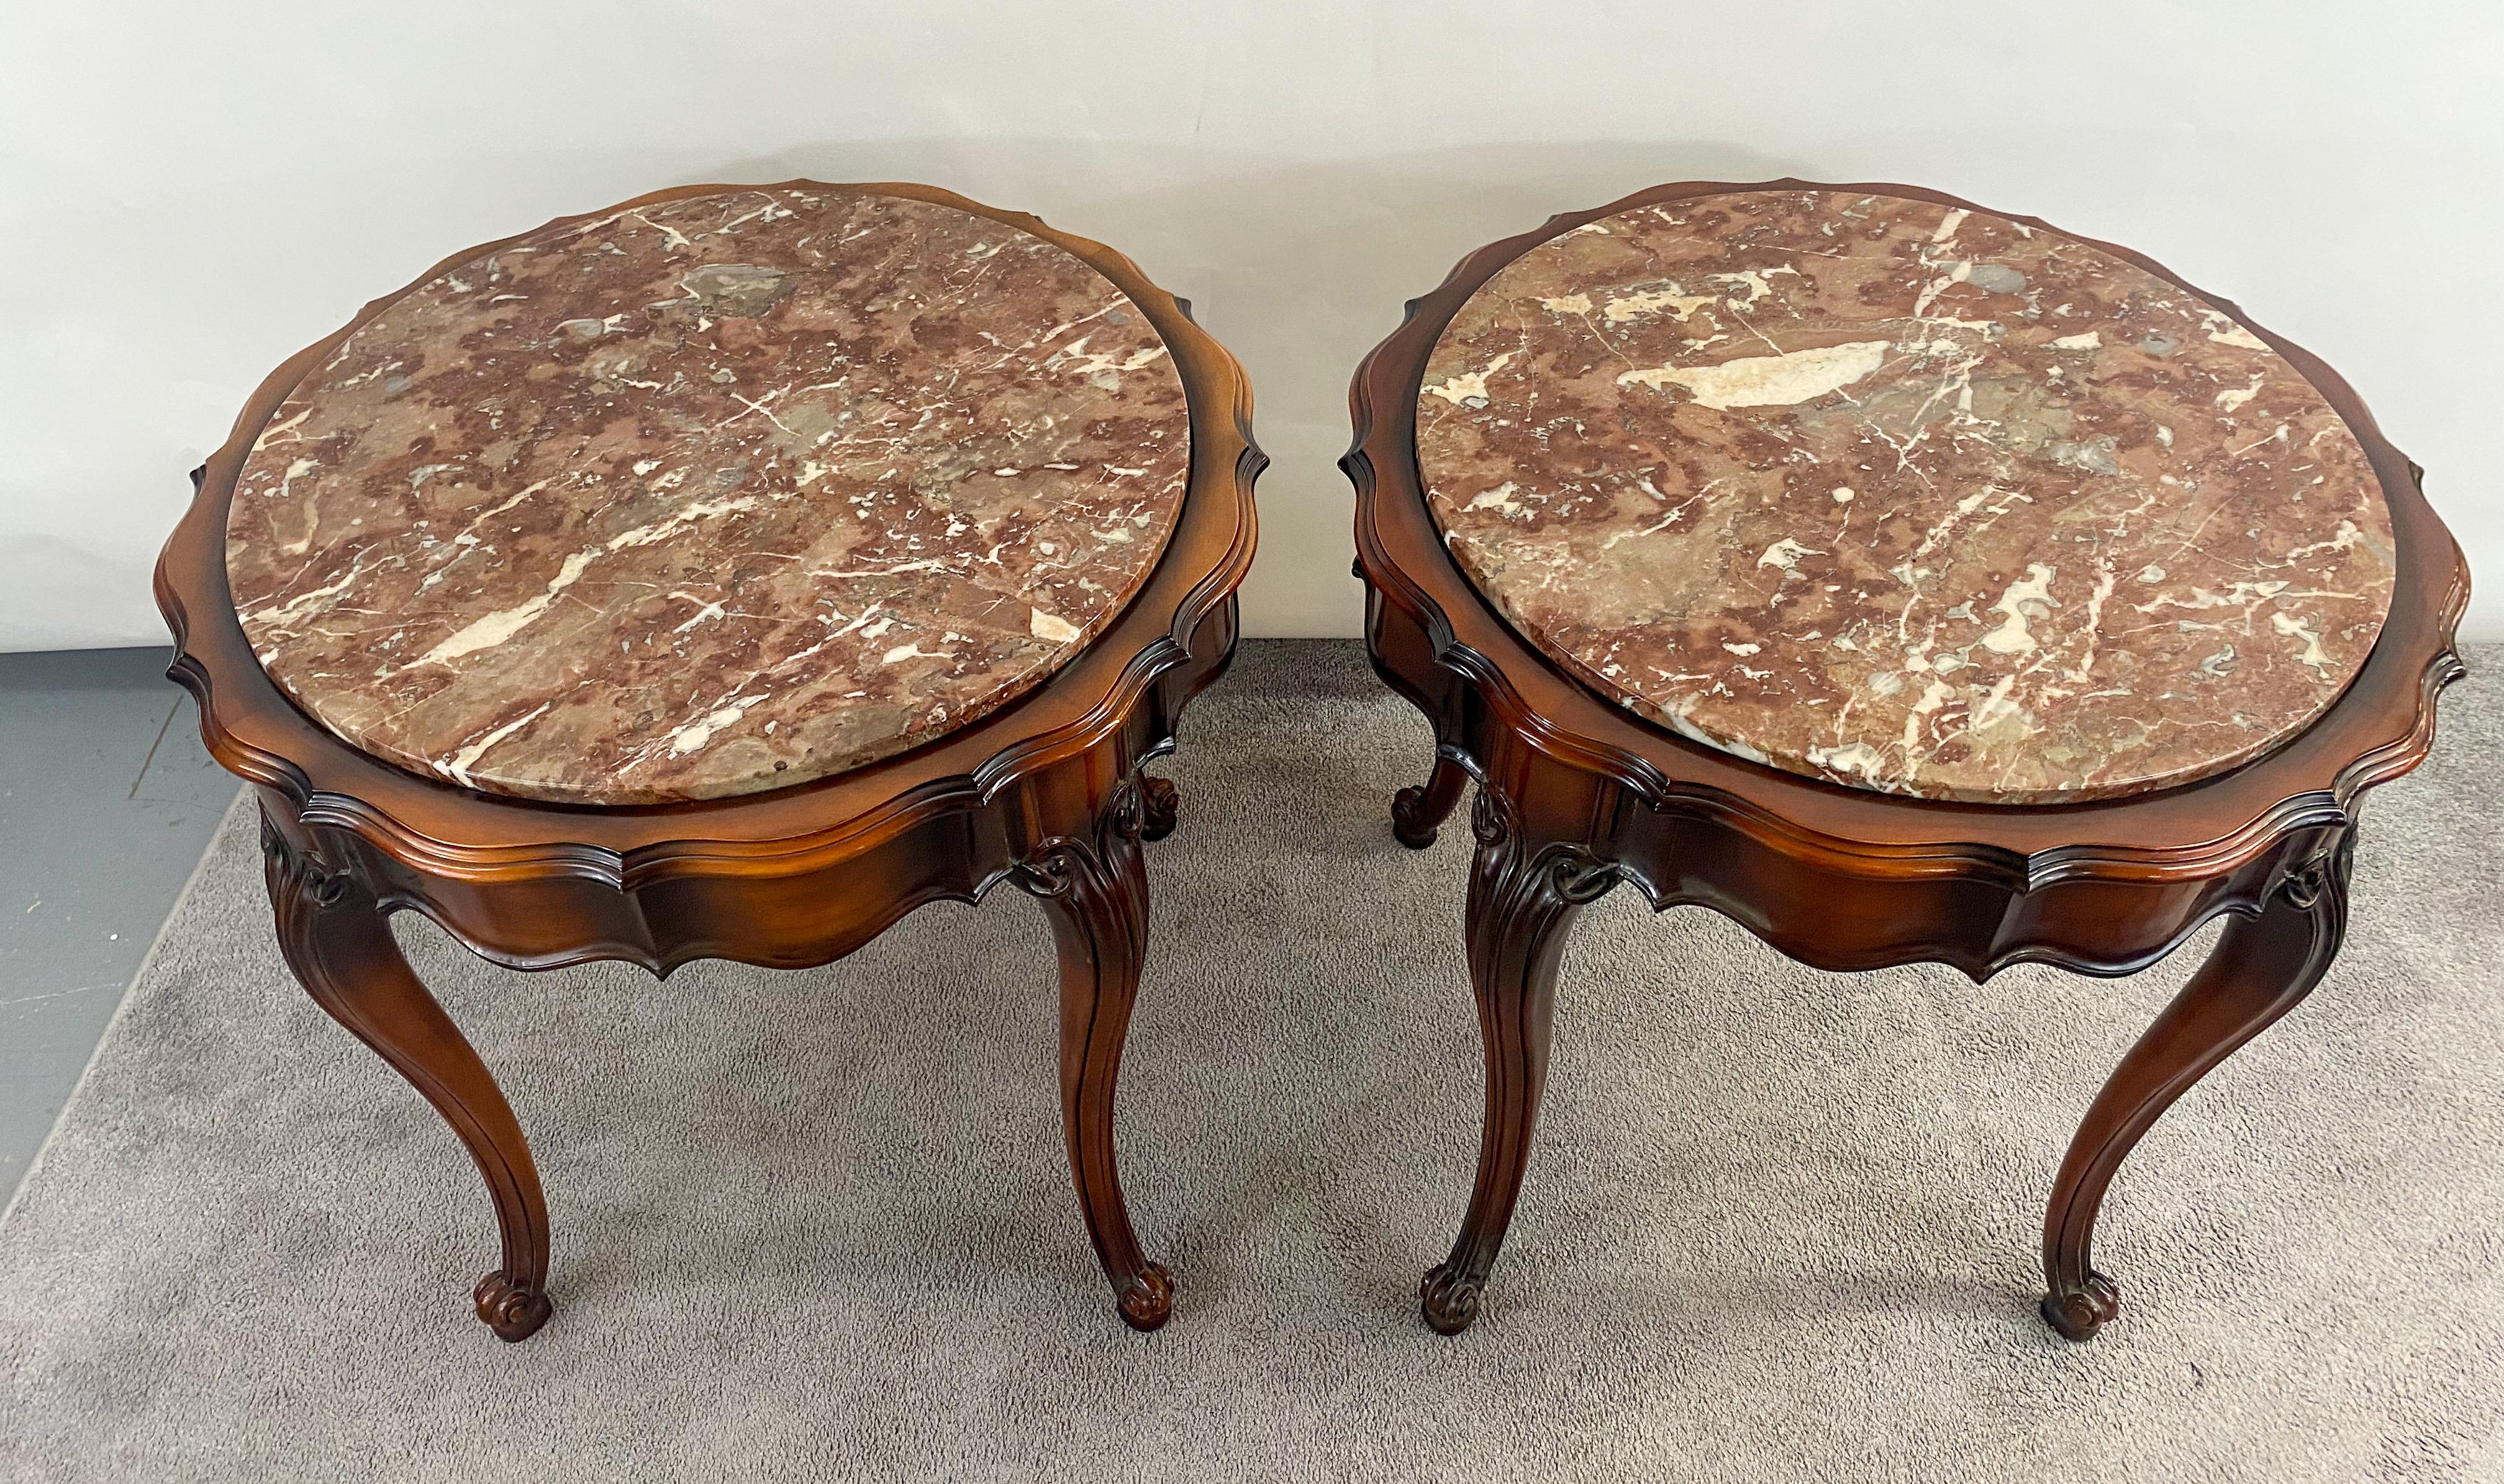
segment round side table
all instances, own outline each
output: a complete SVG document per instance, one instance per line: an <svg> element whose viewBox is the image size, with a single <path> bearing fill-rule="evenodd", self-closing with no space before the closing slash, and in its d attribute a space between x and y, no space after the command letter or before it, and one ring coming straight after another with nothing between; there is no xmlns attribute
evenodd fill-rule
<svg viewBox="0 0 2504 1484"><path fill-rule="evenodd" d="M1067 1152L1084 1218L1125 1322L1151 1330L1169 1316L1172 1283L1135 1240L1114 1165L1115 1082L1145 947L1149 893L1141 845L1173 828L1175 792L1142 766L1172 748L1178 711L1231 661L1260 467L1242 371L1177 301L1111 249L929 187L795 183L669 190L457 255L280 367L252 397L161 557L156 587L214 756L258 788L279 942L310 996L406 1078L459 1133L489 1186L504 1253L473 1296L480 1319L512 1341L547 1320L548 1218L526 1138L493 1076L394 946L387 915L414 909L488 960L523 970L615 958L663 975L699 956L799 969L841 958L932 899L975 900L1009 880L1043 900L1060 949L1060 1083Z"/></svg>
<svg viewBox="0 0 2504 1484"><path fill-rule="evenodd" d="M2044 1226L2045 1320L2080 1341L2118 1312L2119 1287L2090 1262L2099 1203L2132 1147L2181 1092L2309 993L2340 946L2359 795L2424 757L2468 585L2466 564L2402 458L2331 368L2137 254L1912 187L1785 182L1665 185L1472 253L1360 366L1352 390L1357 542L1374 669L1431 720L1438 743L1431 777L1393 801L1399 840L1422 847L1475 780L1467 948L1485 1049L1486 1111L1478 1175L1456 1245L1422 1284L1424 1318L1446 1334L1471 1325L1521 1187L1547 1067L1560 942L1581 909L1625 880L1655 907L1711 906L1794 959L1828 971L1942 961L1979 981L2023 960L2113 977L2145 969L2217 915L2233 915L2214 953L2111 1073L2061 1163Z"/></svg>

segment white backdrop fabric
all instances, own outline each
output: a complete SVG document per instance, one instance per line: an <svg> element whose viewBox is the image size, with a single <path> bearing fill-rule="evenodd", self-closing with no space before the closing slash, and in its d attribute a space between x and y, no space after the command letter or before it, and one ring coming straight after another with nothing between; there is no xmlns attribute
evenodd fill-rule
<svg viewBox="0 0 2504 1484"><path fill-rule="evenodd" d="M2428 476L2431 496L2482 569L2504 555L2504 514L2490 454L2504 302L2488 286L2504 224L2504 11L2430 0L2110 0L2057 6L1953 0L1878 5L1273 0L1197 5L458 0L423 5L0 2L0 276L11 288L0 402L0 650L162 642L147 571L188 495L185 472L223 439L247 392L278 362L449 252L664 186L697 182L914 179L943 185L1114 244L1185 297L1252 372L1261 439L1278 461L1261 488L1265 544L1243 599L1253 636L1352 636L1361 610L1349 565L1345 384L1356 361L1473 246L1665 179L1801 177L1921 183L2146 252L2340 366ZM2488 585L2467 634L2504 638L2504 590Z"/></svg>

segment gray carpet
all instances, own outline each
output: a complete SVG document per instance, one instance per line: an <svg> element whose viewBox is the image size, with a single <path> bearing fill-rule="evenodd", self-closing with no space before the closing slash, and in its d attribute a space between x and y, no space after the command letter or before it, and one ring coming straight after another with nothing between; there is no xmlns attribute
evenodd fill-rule
<svg viewBox="0 0 2504 1484"><path fill-rule="evenodd" d="M526 977L489 969L404 916L410 953L504 1079L538 1148L556 1231L555 1320L529 1344L502 1346L468 1313L467 1291L494 1254L484 1191L435 1116L294 987L273 947L250 822L230 818L0 1237L0 1474L13 1479L952 1478L2504 1479L2504 1048L2495 985L2504 651L2448 698L2435 760L2368 807L2349 946L2313 1000L2186 1097L2121 1176L2098 1246L2130 1307L2091 1347L2058 1341L2034 1318L2036 1222L2060 1150L2100 1078L2208 944L2121 983L2022 968L1979 988L1938 967L1836 977L1801 969L1703 912L1653 916L1622 889L1585 916L1565 957L1555 1073L1524 1203L1479 1327L1446 1341L1415 1320L1414 1282L1451 1237L1476 1149L1479 1061L1459 940L1468 831L1413 855L1388 838L1387 795L1422 775L1428 736L1345 644L1256 644L1186 723L1182 828L1152 853L1157 933L1123 1084L1121 1148L1141 1235L1181 1283L1175 1321L1147 1338L1118 1325L1073 1209L1054 1117L1051 948L1038 911L1017 894L925 911L849 962L800 975L697 964L665 985L605 967Z"/></svg>

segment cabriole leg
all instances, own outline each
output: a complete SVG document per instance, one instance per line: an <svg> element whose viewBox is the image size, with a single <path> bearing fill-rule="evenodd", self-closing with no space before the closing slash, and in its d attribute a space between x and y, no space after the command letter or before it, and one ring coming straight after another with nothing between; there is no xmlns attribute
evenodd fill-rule
<svg viewBox="0 0 2504 1484"><path fill-rule="evenodd" d="M1061 966L1061 1081L1064 1134L1074 1181L1092 1241L1126 1323L1142 1331L1158 1329L1170 1316L1173 1287L1168 1271L1144 1258L1128 1216L1116 1164L1113 1128L1118 1073L1147 939L1149 898L1141 848L1144 803L1135 786L1125 786L1115 796L1092 842L1056 838L1020 868L1020 883L1043 900L1054 930Z"/></svg>
<svg viewBox="0 0 2504 1484"><path fill-rule="evenodd" d="M1457 805L1469 777L1453 760L1439 753L1427 784L1401 788L1395 795L1392 811L1395 839L1411 849L1422 849L1434 845L1440 826Z"/></svg>
<svg viewBox="0 0 2504 1484"><path fill-rule="evenodd" d="M2119 1285L2091 1266L2091 1239L2104 1195L2126 1156L2168 1108L2210 1070L2299 1003L2323 977L2344 937L2351 834L2287 874L2267 899L2258 917L2232 919L2209 958L2127 1053L2087 1112L2056 1179L2043 1231L2048 1293L2039 1306L2045 1320L2068 1339L2090 1340L2119 1310Z"/></svg>
<svg viewBox="0 0 2504 1484"><path fill-rule="evenodd" d="M1478 841L1467 911L1468 951L1484 1050L1486 1107L1476 1181L1462 1226L1448 1258L1427 1273L1420 1290L1423 1318L1437 1331L1451 1335L1469 1328L1480 1311L1482 1290L1513 1217L1526 1165L1549 1059L1555 977L1567 929L1583 907L1606 893L1616 880L1614 870L1573 844L1553 843L1532 848L1521 840L1509 808L1497 793L1482 786L1472 818Z"/></svg>
<svg viewBox="0 0 2504 1484"><path fill-rule="evenodd" d="M1142 804L1141 839L1151 843L1170 836L1176 825L1178 816L1178 788L1172 781L1143 773L1139 777Z"/></svg>
<svg viewBox="0 0 2504 1484"><path fill-rule="evenodd" d="M266 874L282 950L299 982L319 1006L386 1060L431 1103L461 1138L488 1184L502 1240L503 1264L478 1282L473 1294L477 1315L506 1341L520 1341L538 1330L552 1312L545 1291L549 1239L542 1191L527 1143L510 1107L476 1053L405 962L373 897L352 873L335 868L296 846L264 811L262 828Z"/></svg>

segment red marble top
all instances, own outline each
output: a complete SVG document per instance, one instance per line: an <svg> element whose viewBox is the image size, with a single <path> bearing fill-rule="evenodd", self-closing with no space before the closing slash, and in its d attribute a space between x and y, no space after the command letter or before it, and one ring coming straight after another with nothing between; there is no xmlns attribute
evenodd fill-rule
<svg viewBox="0 0 2504 1484"><path fill-rule="evenodd" d="M1631 210L1574 228L1529 251L1481 286L1443 332L1421 383L1416 442L1432 512L1461 568L1526 639L1591 687L1684 736L1777 768L1856 787L2001 804L2060 803L2163 788L2231 769L2295 735L2331 706L2371 650L2392 598L2393 536L2378 482L2355 436L2303 374L2227 312L2114 256L2037 226L1910 198L1791 190L1718 193Z"/></svg>
<svg viewBox="0 0 2504 1484"><path fill-rule="evenodd" d="M1148 318L1095 268L1056 245L995 220L915 198L780 187L698 195L555 224L434 277L360 328L277 408L248 458L232 500L226 560L236 609L265 670L294 702L349 743L400 766L484 791L605 806L710 798L787 786L860 766L956 730L1028 692L1086 646L1142 588L1179 515L1191 453L1185 391Z"/></svg>

